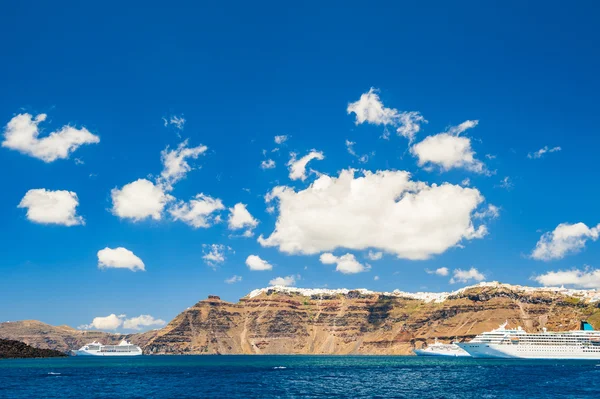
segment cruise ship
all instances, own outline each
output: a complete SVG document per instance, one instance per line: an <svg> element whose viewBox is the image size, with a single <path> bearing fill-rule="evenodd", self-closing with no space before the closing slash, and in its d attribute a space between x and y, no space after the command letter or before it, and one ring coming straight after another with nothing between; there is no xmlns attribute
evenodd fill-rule
<svg viewBox="0 0 600 399"><path fill-rule="evenodd" d="M137 356L142 355L142 351L140 347L124 340L117 345L104 345L98 342L94 342L85 345L78 350L73 352L78 356Z"/></svg>
<svg viewBox="0 0 600 399"><path fill-rule="evenodd" d="M561 332L549 332L544 328L542 333L528 333L520 327L512 329L507 329L507 321L497 329L477 335L474 339L466 343L454 343L475 358L511 358L534 359L581 359L600 360L600 331L594 331L593 326L582 320L580 330Z"/></svg>
<svg viewBox="0 0 600 399"><path fill-rule="evenodd" d="M425 348L421 349L414 349L413 352L418 356L433 356L456 357L469 357L470 355L458 346L454 344L447 344L439 343L436 337L434 344L429 345Z"/></svg>

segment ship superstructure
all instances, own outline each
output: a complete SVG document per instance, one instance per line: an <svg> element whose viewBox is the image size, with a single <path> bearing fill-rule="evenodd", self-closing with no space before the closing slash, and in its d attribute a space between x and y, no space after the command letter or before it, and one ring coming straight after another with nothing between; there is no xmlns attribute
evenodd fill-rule
<svg viewBox="0 0 600 399"><path fill-rule="evenodd" d="M78 356L135 356L142 355L142 351L140 347L124 340L117 345L104 345L98 342L94 342L85 345L74 353Z"/></svg>
<svg viewBox="0 0 600 399"><path fill-rule="evenodd" d="M497 329L477 335L474 339L466 343L455 343L474 358L516 358L539 359L600 359L600 331L594 331L591 325L586 322L581 322L581 330L561 332L550 332L545 329L540 333L529 333L519 327L512 329L506 328L508 323L504 323Z"/></svg>

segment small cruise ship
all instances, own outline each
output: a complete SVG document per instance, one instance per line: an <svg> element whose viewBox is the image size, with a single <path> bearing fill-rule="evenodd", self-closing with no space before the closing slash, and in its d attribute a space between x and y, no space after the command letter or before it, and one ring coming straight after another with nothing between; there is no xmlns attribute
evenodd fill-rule
<svg viewBox="0 0 600 399"><path fill-rule="evenodd" d="M98 342L94 342L85 345L78 350L73 352L78 356L137 356L142 355L142 351L140 347L124 340L117 345L104 345Z"/></svg>
<svg viewBox="0 0 600 399"><path fill-rule="evenodd" d="M600 331L595 331L589 323L582 320L580 330L561 332L549 332L544 328L542 333L528 333L520 327L512 329L507 329L507 321L497 329L477 335L474 339L466 343L454 343L475 358L512 358L535 359L581 359L600 360Z"/></svg>
<svg viewBox="0 0 600 399"><path fill-rule="evenodd" d="M470 355L458 346L454 344L447 344L439 343L436 337L434 343L422 349L414 349L413 352L418 356L434 356L457 357L469 357Z"/></svg>

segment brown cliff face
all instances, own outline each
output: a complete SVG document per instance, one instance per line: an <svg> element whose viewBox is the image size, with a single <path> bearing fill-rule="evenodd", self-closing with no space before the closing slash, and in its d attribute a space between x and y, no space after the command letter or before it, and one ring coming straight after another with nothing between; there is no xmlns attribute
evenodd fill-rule
<svg viewBox="0 0 600 399"><path fill-rule="evenodd" d="M598 304L554 292L521 292L501 286L471 288L438 303L375 293L366 294L356 291L340 294L304 296L300 293L267 291L257 296L242 298L238 304L229 303L213 298L198 303L181 314L149 340L144 349L147 353L168 354L238 354L409 354L413 348L421 346L437 337L442 341L467 340L482 332L491 330L507 320L511 326L520 325L529 331L539 331L544 327L555 331L577 329L580 320L586 319L600 328L600 310Z"/></svg>
<svg viewBox="0 0 600 399"><path fill-rule="evenodd" d="M437 302L411 298L400 295L357 291L321 293L307 295L305 291L290 292L285 290L267 289L243 298L237 303L228 303L213 295L181 313L162 329L141 334L125 335L75 330L68 327L54 327L31 321L0 324L0 337L20 340L37 347L62 350L75 349L93 340L114 344L124 337L139 345L149 354L410 354L412 349L438 338L443 342L468 340L480 332L492 330L508 319L509 326L520 325L530 332L539 331L544 327L551 331L578 329L580 320L586 319L596 327L600 327L600 302L592 302L589 297L577 297L554 291L529 291L501 285L472 287L449 295Z"/></svg>

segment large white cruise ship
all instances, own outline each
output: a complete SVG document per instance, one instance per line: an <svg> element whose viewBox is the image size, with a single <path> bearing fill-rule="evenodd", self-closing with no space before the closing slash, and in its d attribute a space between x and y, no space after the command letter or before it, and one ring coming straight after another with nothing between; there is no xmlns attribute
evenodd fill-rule
<svg viewBox="0 0 600 399"><path fill-rule="evenodd" d="M454 344L447 344L439 343L436 337L434 344L429 345L425 348L421 349L414 349L413 352L418 356L432 356L455 357L469 357L470 355L458 346Z"/></svg>
<svg viewBox="0 0 600 399"><path fill-rule="evenodd" d="M477 335L474 339L466 343L455 343L475 358L514 358L537 359L591 359L596 360L600 359L600 331L594 331L591 325L586 322L581 322L581 330L562 332L549 332L545 329L540 333L528 333L520 327L513 329L506 329L507 323L494 330Z"/></svg>
<svg viewBox="0 0 600 399"><path fill-rule="evenodd" d="M139 346L132 344L125 340L123 340L117 345L104 345L98 342L94 342L85 345L74 353L78 356L135 356L142 355L142 351Z"/></svg>

